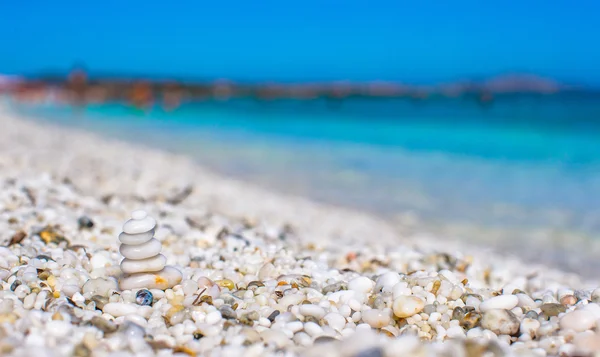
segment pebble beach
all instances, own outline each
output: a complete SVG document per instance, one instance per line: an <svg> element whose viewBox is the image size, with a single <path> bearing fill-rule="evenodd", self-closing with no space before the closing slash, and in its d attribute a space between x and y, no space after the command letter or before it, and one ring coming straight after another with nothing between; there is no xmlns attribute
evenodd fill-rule
<svg viewBox="0 0 600 357"><path fill-rule="evenodd" d="M210 172L185 157L143 146L120 142L86 132L21 117L0 106L0 356L334 356L355 357L428 356L600 356L600 281L496 253L492 250L418 232L407 233L372 215L279 194ZM163 285L134 279L150 266L136 259L152 259L153 269L169 272ZM149 232L143 243L150 242L141 252L134 235ZM135 219L156 222L136 226Z"/></svg>

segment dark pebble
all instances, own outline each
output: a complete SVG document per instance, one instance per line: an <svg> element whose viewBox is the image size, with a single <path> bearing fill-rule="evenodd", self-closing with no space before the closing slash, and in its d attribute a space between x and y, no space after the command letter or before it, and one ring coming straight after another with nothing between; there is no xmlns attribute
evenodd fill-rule
<svg viewBox="0 0 600 357"><path fill-rule="evenodd" d="M268 320L272 322L274 321L276 317L280 314L280 311L276 310L274 311L268 316Z"/></svg>
<svg viewBox="0 0 600 357"><path fill-rule="evenodd" d="M22 284L20 280L16 280L11 284L10 289L11 291L15 291L16 288Z"/></svg>
<svg viewBox="0 0 600 357"><path fill-rule="evenodd" d="M139 305L146 306L151 306L153 302L153 296L152 294L149 290L145 289L141 289L143 290L139 290L136 294L136 301Z"/></svg>
<svg viewBox="0 0 600 357"><path fill-rule="evenodd" d="M557 316L561 313L566 311L566 309L563 305L555 303L548 303L541 305L540 310L546 315L550 317L555 316Z"/></svg>
<svg viewBox="0 0 600 357"><path fill-rule="evenodd" d="M218 310L220 311L223 318L228 319L235 319L237 318L237 314L236 313L230 305L225 304L221 306L220 306Z"/></svg>
<svg viewBox="0 0 600 357"><path fill-rule="evenodd" d="M529 310L525 315L526 318L537 319L539 318L539 316L537 312L533 310Z"/></svg>
<svg viewBox="0 0 600 357"><path fill-rule="evenodd" d="M94 222L88 217L87 216L83 216L78 219L78 224L80 229L88 229L93 227L94 226Z"/></svg>
<svg viewBox="0 0 600 357"><path fill-rule="evenodd" d="M462 320L466 314L465 310L462 307L458 306L459 307L455 307L452 314L452 320Z"/></svg>

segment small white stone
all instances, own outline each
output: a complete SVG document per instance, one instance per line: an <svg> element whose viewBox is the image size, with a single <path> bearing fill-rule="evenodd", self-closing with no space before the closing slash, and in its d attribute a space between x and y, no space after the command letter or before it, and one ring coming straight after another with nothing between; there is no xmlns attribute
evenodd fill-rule
<svg viewBox="0 0 600 357"><path fill-rule="evenodd" d="M309 304L304 304L299 307L299 311L301 315L307 316L311 316L317 319L320 319L324 317L326 313L325 311L326 310L321 307L317 305Z"/></svg>
<svg viewBox="0 0 600 357"><path fill-rule="evenodd" d="M303 323L300 321L291 321L293 322L289 322L284 326L288 329L294 333L301 331L303 328Z"/></svg>
<svg viewBox="0 0 600 357"><path fill-rule="evenodd" d="M369 309L371 310L366 310L361 313L363 321L369 325L374 328L381 328L390 324L391 320L391 316L389 309L383 310L373 309Z"/></svg>
<svg viewBox="0 0 600 357"><path fill-rule="evenodd" d="M25 297L23 303L23 307L28 310L33 308L37 297L37 293L31 293Z"/></svg>
<svg viewBox="0 0 600 357"><path fill-rule="evenodd" d="M430 323L436 322L440 320L442 316L439 312L434 312L429 315L428 322L428 323L432 324Z"/></svg>
<svg viewBox="0 0 600 357"><path fill-rule="evenodd" d="M589 303L591 304L584 305L581 309L591 314L596 319L600 319L600 305L595 303Z"/></svg>
<svg viewBox="0 0 600 357"><path fill-rule="evenodd" d="M180 283L182 279L182 273L174 267L166 266L163 270L153 273L138 273L127 276L121 279L119 285L122 290L129 290L146 288L149 289L158 289L165 290Z"/></svg>
<svg viewBox="0 0 600 357"><path fill-rule="evenodd" d="M126 258L121 262L120 266L123 273L127 274L142 273L157 272L161 270L165 267L167 260L165 256L161 254L148 258L139 260L135 260Z"/></svg>
<svg viewBox="0 0 600 357"><path fill-rule="evenodd" d="M351 308L346 304L345 304L340 307L339 308L339 313L346 317L346 318L350 316L352 312Z"/></svg>
<svg viewBox="0 0 600 357"><path fill-rule="evenodd" d="M311 337L307 334L303 332L300 332L295 334L293 339L295 343L301 346L307 346L311 345L312 341Z"/></svg>
<svg viewBox="0 0 600 357"><path fill-rule="evenodd" d="M83 286L82 289L83 294L86 294L91 296L96 295L104 296L108 296L110 291L116 291L118 287L117 281L112 278L97 278L88 280Z"/></svg>
<svg viewBox="0 0 600 357"><path fill-rule="evenodd" d="M459 339L465 338L466 336L465 332L463 328L459 326L452 326L446 330L446 335L448 338Z"/></svg>
<svg viewBox="0 0 600 357"><path fill-rule="evenodd" d="M324 319L330 327L339 332L340 331L345 327L346 321L346 320L341 314L333 312L330 312L323 317L323 321Z"/></svg>
<svg viewBox="0 0 600 357"><path fill-rule="evenodd" d="M393 312L397 317L404 318L412 316L422 311L426 303L421 298L414 296L400 296L394 300L393 305Z"/></svg>
<svg viewBox="0 0 600 357"><path fill-rule="evenodd" d="M388 272L383 274L378 277L376 282L375 289L376 291L380 291L383 289L391 290L401 279L399 274L395 272Z"/></svg>
<svg viewBox="0 0 600 357"><path fill-rule="evenodd" d="M518 297L514 295L498 295L500 296L493 297L482 302L479 306L480 311L483 312L489 311L493 309L504 309L508 310L512 309L518 305L519 301Z"/></svg>
<svg viewBox="0 0 600 357"><path fill-rule="evenodd" d="M305 298L306 297L302 294L288 294L290 295L286 295L280 299L279 300L278 302L283 309L287 310L288 306L293 305L297 305L301 303ZM299 307L306 306L317 306L315 305L303 305ZM306 311L311 308L306 308L307 309ZM303 314L305 313L300 312ZM324 315L324 310L323 313Z"/></svg>
<svg viewBox="0 0 600 357"><path fill-rule="evenodd" d="M487 311L482 315L481 322L481 327L491 331L498 335L513 335L519 331L520 324L519 321L512 312L502 309L492 309Z"/></svg>
<svg viewBox="0 0 600 357"><path fill-rule="evenodd" d="M103 308L103 312L111 315L115 317L124 316L131 314L135 314L137 311L137 304L128 303L114 302L106 303Z"/></svg>
<svg viewBox="0 0 600 357"><path fill-rule="evenodd" d="M371 292L371 291L375 285L375 282L368 278L363 276L352 279L348 283L348 290L350 290L363 293L367 293Z"/></svg>
<svg viewBox="0 0 600 357"><path fill-rule="evenodd" d="M145 219L148 215L146 211L142 210L134 210L131 215L132 219L137 220L141 220Z"/></svg>
<svg viewBox="0 0 600 357"><path fill-rule="evenodd" d="M597 320L595 316L586 311L580 309L568 313L563 316L560 320L560 325L561 329L568 330L573 330L579 332L586 331L592 329L595 325Z"/></svg>
<svg viewBox="0 0 600 357"><path fill-rule="evenodd" d="M536 336L537 331L541 325L539 321L535 319L527 318L525 318L521 321L520 326L520 332L521 334L525 334L533 338Z"/></svg>
<svg viewBox="0 0 600 357"><path fill-rule="evenodd" d="M123 232L132 235L143 233L150 231L155 229L156 225L156 221L151 216L147 216L140 220L136 219L131 219L126 222L123 227Z"/></svg>
<svg viewBox="0 0 600 357"><path fill-rule="evenodd" d="M80 291L80 289L77 285L67 284L65 286L64 284L60 290L60 292L69 297L71 297L76 293Z"/></svg>
<svg viewBox="0 0 600 357"><path fill-rule="evenodd" d="M153 239L154 235L154 230L149 230L151 231L135 234L129 234L124 232L120 233L118 239L122 244L133 245L138 245L143 244Z"/></svg>
<svg viewBox="0 0 600 357"><path fill-rule="evenodd" d="M121 254L126 258L137 260L149 258L160 254L162 248L162 244L157 239L153 238L148 241L144 243L137 245L122 244L119 249Z"/></svg>
<svg viewBox="0 0 600 357"><path fill-rule="evenodd" d="M312 322L306 322L304 325L304 331L308 334L314 338L319 336L323 334L323 330L319 325L314 322L310 321Z"/></svg>
<svg viewBox="0 0 600 357"><path fill-rule="evenodd" d="M480 299L476 297L471 295L472 296L468 296L465 302L465 305L474 307L475 309L479 309L481 302L481 300Z"/></svg>
<svg viewBox="0 0 600 357"><path fill-rule="evenodd" d="M406 282L402 282L397 283L392 289L393 294L393 298L395 299L401 296L408 296L412 294L411 290L408 286Z"/></svg>
<svg viewBox="0 0 600 357"><path fill-rule="evenodd" d="M104 254L101 252L94 254L90 260L90 262L94 270L95 269L104 268L113 264L113 262L108 258L106 254Z"/></svg>
<svg viewBox="0 0 600 357"><path fill-rule="evenodd" d="M517 296L518 300L518 306L521 307L535 308L538 306L537 305L533 299L529 296L525 294L517 294L514 296Z"/></svg>
<svg viewBox="0 0 600 357"><path fill-rule="evenodd" d="M218 322L222 319L222 315L221 315L220 311L214 311L206 315L206 317L205 322L212 325L217 323Z"/></svg>
<svg viewBox="0 0 600 357"><path fill-rule="evenodd" d="M274 277L275 272L275 268L273 264L271 263L267 263L261 267L259 271L258 276L260 280L265 280L269 278Z"/></svg>

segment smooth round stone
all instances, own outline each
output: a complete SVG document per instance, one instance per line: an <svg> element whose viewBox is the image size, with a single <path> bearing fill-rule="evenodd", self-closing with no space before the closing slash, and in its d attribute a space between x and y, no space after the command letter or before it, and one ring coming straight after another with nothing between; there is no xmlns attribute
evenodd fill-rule
<svg viewBox="0 0 600 357"><path fill-rule="evenodd" d="M120 247L120 252L125 258L137 260L149 258L157 255L161 253L162 246L161 242L154 238L142 244L136 245L122 244Z"/></svg>
<svg viewBox="0 0 600 357"><path fill-rule="evenodd" d="M139 245L147 242L153 239L155 232L153 228L152 230L146 232L135 234L130 234L123 232L119 234L119 240L122 244L133 245Z"/></svg>
<svg viewBox="0 0 600 357"><path fill-rule="evenodd" d="M517 294L514 296L517 296L519 303L518 301L518 306L521 307L535 308L537 305L533 299L527 295L525 294Z"/></svg>
<svg viewBox="0 0 600 357"><path fill-rule="evenodd" d="M564 315L560 320L560 325L561 329L569 330L573 330L577 332L581 332L592 329L596 323L596 319L594 315L586 311L582 310L575 310Z"/></svg>
<svg viewBox="0 0 600 357"><path fill-rule="evenodd" d="M97 269L104 268L113 264L113 263L110 258L106 254L102 254L98 253L98 254L93 255L91 259L90 260L91 266L92 264L93 269Z"/></svg>
<svg viewBox="0 0 600 357"><path fill-rule="evenodd" d="M395 272L387 272L378 277L375 287L376 291L380 291L385 288L388 289L392 289L401 279L399 274Z"/></svg>
<svg viewBox="0 0 600 357"><path fill-rule="evenodd" d="M131 314L137 313L137 305L129 303L115 302L105 304L103 308L103 312L111 315L115 317L125 316Z"/></svg>
<svg viewBox="0 0 600 357"><path fill-rule="evenodd" d="M141 220L145 219L148 215L146 211L142 210L134 210L131 215L132 219L137 220Z"/></svg>
<svg viewBox="0 0 600 357"><path fill-rule="evenodd" d="M537 331L541 325L541 324L537 319L525 318L521 321L520 326L520 333L523 334L527 335L533 338L536 336Z"/></svg>
<svg viewBox="0 0 600 357"><path fill-rule="evenodd" d="M400 318L404 318L409 317L421 312L424 308L425 304L421 298L414 296L400 296L394 300L393 305L393 311L396 316Z"/></svg>
<svg viewBox="0 0 600 357"><path fill-rule="evenodd" d="M388 309L387 311L376 309L372 309L370 310L362 311L361 314L362 320L369 325L374 328L381 328L389 325L391 321L391 317Z"/></svg>
<svg viewBox="0 0 600 357"><path fill-rule="evenodd" d="M174 267L166 266L162 270L154 273L138 273L130 275L121 279L119 284L121 289L123 290L144 289L142 288L151 289L156 289L165 290L173 287L181 282L182 278L182 273Z"/></svg>
<svg viewBox="0 0 600 357"><path fill-rule="evenodd" d="M305 316L311 316L317 319L320 319L324 317L326 313L325 309L317 305L309 304L304 304L299 306L299 313Z"/></svg>
<svg viewBox="0 0 600 357"><path fill-rule="evenodd" d="M323 321L324 319L330 327L337 331L341 331L345 326L346 322L346 320L341 314L333 312L330 312L323 317Z"/></svg>
<svg viewBox="0 0 600 357"><path fill-rule="evenodd" d="M483 312L489 311L495 309L500 309L511 310L519 304L519 298L514 295L501 295L486 300L482 302L479 306L480 311Z"/></svg>
<svg viewBox="0 0 600 357"><path fill-rule="evenodd" d="M520 327L520 323L517 317L511 312L507 310L503 309L492 309L485 312L482 317L481 322L481 327L490 330L498 335L514 335L519 331Z"/></svg>
<svg viewBox="0 0 600 357"><path fill-rule="evenodd" d="M128 259L126 258L121 262L120 266L123 273L128 274L140 273L147 272L156 272L161 270L165 267L167 259L164 255L160 254L153 257L145 259L139 260Z"/></svg>
<svg viewBox="0 0 600 357"><path fill-rule="evenodd" d="M91 279L86 282L83 286L82 291L85 294L92 295L108 296L109 292L113 290L117 291L117 282L112 278L94 278L96 279Z"/></svg>
<svg viewBox="0 0 600 357"><path fill-rule="evenodd" d="M348 290L356 291L359 292L364 293L368 293L372 290L375 285L375 282L370 279L366 277L358 277L353 279L348 282Z"/></svg>
<svg viewBox="0 0 600 357"><path fill-rule="evenodd" d="M148 306L152 305L153 301L153 295L149 290L145 289L140 289L136 294L136 303L143 306Z"/></svg>
<svg viewBox="0 0 600 357"><path fill-rule="evenodd" d="M130 234L137 234L147 232L154 229L156 226L156 222L154 218L147 216L142 219L131 219L126 222L123 227L123 232Z"/></svg>

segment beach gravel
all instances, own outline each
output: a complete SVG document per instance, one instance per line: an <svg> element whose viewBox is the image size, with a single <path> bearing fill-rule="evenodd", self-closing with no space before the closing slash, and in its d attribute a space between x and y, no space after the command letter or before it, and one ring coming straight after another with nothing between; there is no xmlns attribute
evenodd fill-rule
<svg viewBox="0 0 600 357"><path fill-rule="evenodd" d="M282 195L210 173L185 158L149 148L113 141L80 131L26 120L4 110L0 110L0 297L0 356L305 356L591 356L600 353L600 292L596 281L471 247L461 247L425 234L402 236L384 221L368 215ZM117 283L122 277L119 233L131 216L156 221L154 237L161 245L165 264L182 273L178 283L167 288L125 289ZM140 260L157 253L159 243L153 243L125 253ZM133 222L125 229L132 234L143 234L149 227Z"/></svg>

